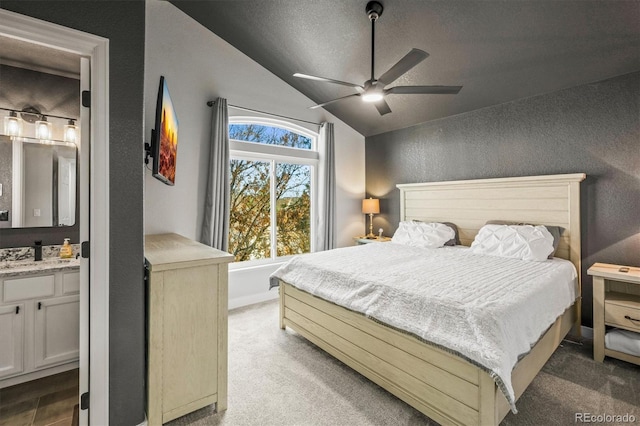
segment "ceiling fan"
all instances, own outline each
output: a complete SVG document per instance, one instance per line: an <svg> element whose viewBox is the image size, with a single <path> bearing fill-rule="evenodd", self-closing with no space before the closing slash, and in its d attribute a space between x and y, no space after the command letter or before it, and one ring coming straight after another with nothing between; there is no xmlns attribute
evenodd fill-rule
<svg viewBox="0 0 640 426"><path fill-rule="evenodd" d="M335 102L354 97L361 97L364 102L374 103L380 115L384 115L392 111L384 98L388 95L397 94L457 94L463 86L397 86L389 88L385 88L429 56L429 54L419 49L414 48L394 65L376 80L374 76L375 52L375 22L382 15L383 5L377 1L369 1L366 6L366 12L372 24L371 49L371 78L361 85L332 79L299 73L294 73L294 77L337 84L355 88L358 93L345 96L316 105L310 108L318 108Z"/></svg>

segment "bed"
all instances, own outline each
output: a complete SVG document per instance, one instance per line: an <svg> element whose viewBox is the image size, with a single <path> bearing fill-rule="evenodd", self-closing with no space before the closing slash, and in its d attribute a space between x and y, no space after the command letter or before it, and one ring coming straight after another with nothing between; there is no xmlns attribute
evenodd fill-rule
<svg viewBox="0 0 640 426"><path fill-rule="evenodd" d="M284 281L280 281L280 328L289 327L316 345L431 418L442 424L498 424L512 407L494 378L485 369L446 348L431 344L418 337L301 290ZM470 245L478 231L487 221L496 219L561 226L565 229L555 256L570 261L578 272L576 297L571 305L553 321L527 355L520 359L511 373L510 382L517 400L570 330L579 336L580 324L580 182L585 178L584 174L489 179L400 185L400 220L414 220L455 223L458 227L461 244Z"/></svg>

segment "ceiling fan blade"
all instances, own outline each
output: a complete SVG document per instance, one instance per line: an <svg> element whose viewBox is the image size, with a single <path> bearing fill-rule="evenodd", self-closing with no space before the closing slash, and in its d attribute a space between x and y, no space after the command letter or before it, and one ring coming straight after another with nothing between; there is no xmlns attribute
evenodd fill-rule
<svg viewBox="0 0 640 426"><path fill-rule="evenodd" d="M299 73L296 73L292 76L299 78L331 83L336 84L342 85L355 88L361 93L364 91L364 88L358 84L347 82L321 77L303 74Z"/></svg>
<svg viewBox="0 0 640 426"><path fill-rule="evenodd" d="M384 90L384 94L457 94L461 90L462 86L397 86Z"/></svg>
<svg viewBox="0 0 640 426"><path fill-rule="evenodd" d="M392 112L389 106L386 101L383 99L379 101L374 103L374 104L380 115L384 115Z"/></svg>
<svg viewBox="0 0 640 426"><path fill-rule="evenodd" d="M315 105L310 107L310 109L314 109L325 106L332 103L345 99L353 97L358 97L361 95L359 94L353 94L335 99L319 104Z"/></svg>
<svg viewBox="0 0 640 426"><path fill-rule="evenodd" d="M418 64L429 56L429 54L419 49L414 48L394 65L377 80L384 85L388 85Z"/></svg>

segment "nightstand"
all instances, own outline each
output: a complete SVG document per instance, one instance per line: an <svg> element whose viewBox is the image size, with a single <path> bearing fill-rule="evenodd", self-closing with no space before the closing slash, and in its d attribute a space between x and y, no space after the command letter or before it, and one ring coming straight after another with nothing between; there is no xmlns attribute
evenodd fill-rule
<svg viewBox="0 0 640 426"><path fill-rule="evenodd" d="M594 359L598 362L603 362L605 355L640 365L640 357L612 350L605 347L605 333L608 326L640 333L640 268L600 263L595 263L588 271L588 275L593 275L593 309ZM623 272L620 268L627 268L629 272Z"/></svg>
<svg viewBox="0 0 640 426"><path fill-rule="evenodd" d="M390 242L392 238L388 237L378 237L371 239L367 239L366 236L359 236L353 238L356 245L361 245L370 243L385 242Z"/></svg>

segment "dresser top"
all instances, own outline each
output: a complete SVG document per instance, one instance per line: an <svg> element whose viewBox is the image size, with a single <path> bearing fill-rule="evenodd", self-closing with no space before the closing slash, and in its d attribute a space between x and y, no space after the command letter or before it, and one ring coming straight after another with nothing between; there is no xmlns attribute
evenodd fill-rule
<svg viewBox="0 0 640 426"><path fill-rule="evenodd" d="M211 264L228 263L233 261L233 255L205 245L174 233L162 234L145 235L145 256L147 265L151 271L158 271L186 267L190 267Z"/></svg>

